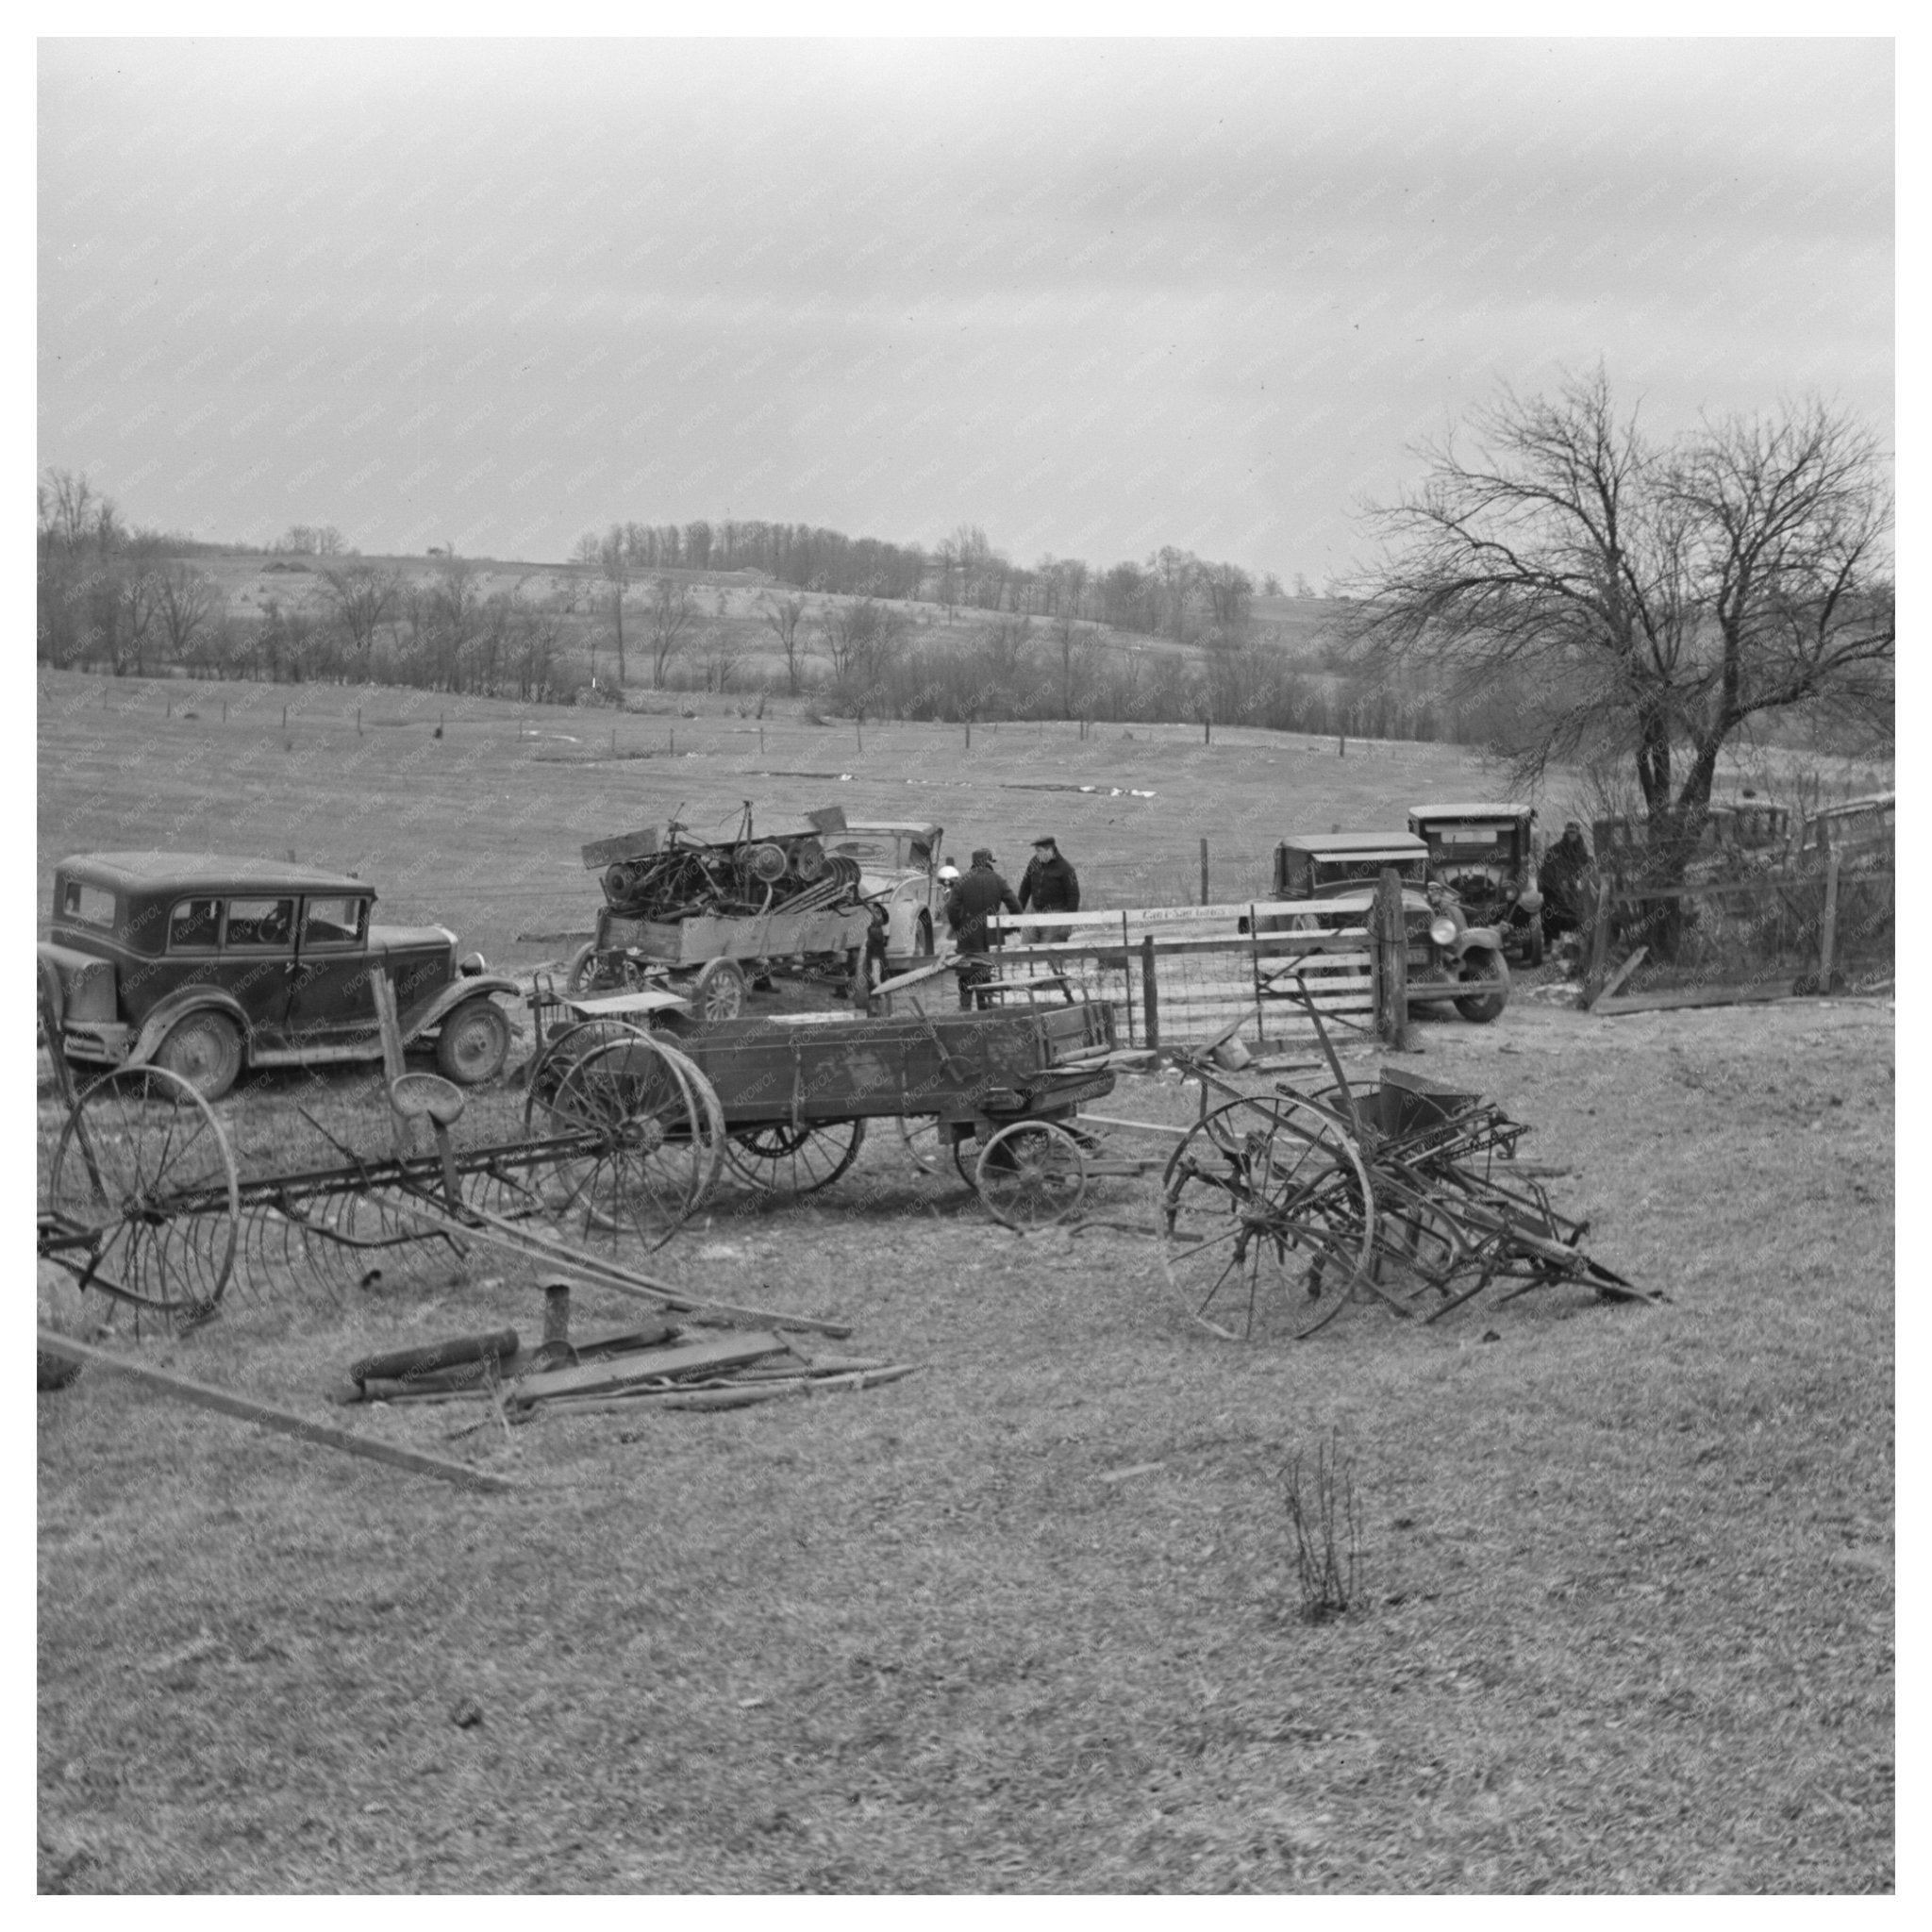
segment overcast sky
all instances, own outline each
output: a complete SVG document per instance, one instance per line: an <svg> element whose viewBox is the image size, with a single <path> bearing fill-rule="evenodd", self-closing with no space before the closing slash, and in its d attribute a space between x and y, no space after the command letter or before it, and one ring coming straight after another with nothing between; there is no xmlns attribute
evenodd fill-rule
<svg viewBox="0 0 1932 1932"><path fill-rule="evenodd" d="M1052 552L1105 565L1167 544L1319 584L1362 548L1356 508L1416 474L1406 449L1508 381L1535 391L1598 361L1660 429L1822 391L1891 435L1893 60L1887 42L42 42L40 58L39 459L88 475L133 521L208 538L268 541L292 523L335 524L360 549L561 559L581 531L623 520L776 519L929 545L967 523L1022 564Z"/></svg>

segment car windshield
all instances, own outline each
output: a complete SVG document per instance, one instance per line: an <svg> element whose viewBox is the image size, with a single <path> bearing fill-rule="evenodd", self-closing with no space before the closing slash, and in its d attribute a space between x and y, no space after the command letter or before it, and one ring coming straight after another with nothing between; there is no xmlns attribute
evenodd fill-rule
<svg viewBox="0 0 1932 1932"><path fill-rule="evenodd" d="M1418 887L1423 883L1420 862L1413 859L1393 859L1370 858L1317 859L1315 863L1315 891L1322 891L1356 889L1364 886L1374 887L1385 868L1395 869L1405 885Z"/></svg>

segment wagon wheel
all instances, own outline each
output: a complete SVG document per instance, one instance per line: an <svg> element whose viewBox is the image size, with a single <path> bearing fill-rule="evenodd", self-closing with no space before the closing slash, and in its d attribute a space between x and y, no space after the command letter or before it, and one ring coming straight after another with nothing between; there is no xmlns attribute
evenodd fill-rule
<svg viewBox="0 0 1932 1932"><path fill-rule="evenodd" d="M593 941L581 946L570 960L564 984L567 995L639 991L646 982L645 971L622 951L599 949Z"/></svg>
<svg viewBox="0 0 1932 1932"><path fill-rule="evenodd" d="M802 1195L826 1187L846 1172L858 1156L865 1135L865 1120L856 1120L795 1125L781 1122L736 1130L725 1141L724 1158L732 1174L760 1191Z"/></svg>
<svg viewBox="0 0 1932 1932"><path fill-rule="evenodd" d="M578 1020L557 1027L551 1038L541 1042L525 1079L527 1094L525 1112L527 1125L531 1111L530 1102L540 1102L547 1108L567 1071L599 1046L618 1041L652 1038L647 1029L631 1022L606 1017Z"/></svg>
<svg viewBox="0 0 1932 1932"><path fill-rule="evenodd" d="M1086 1187L1086 1161L1078 1141L1062 1127L1049 1121L1021 1121L1002 1127L984 1143L974 1169L974 1191L998 1221L1023 1232L1058 1224L1077 1210Z"/></svg>
<svg viewBox="0 0 1932 1932"><path fill-rule="evenodd" d="M1233 1101L1203 1118L1171 1156L1163 1178L1164 1264L1170 1279L1203 1317L1217 1301L1224 1315L1240 1317L1244 1334L1271 1315L1284 1320L1296 1337L1310 1335L1339 1314L1365 1275L1375 1240L1375 1217L1371 1181L1353 1141L1331 1115L1296 1098Z"/></svg>
<svg viewBox="0 0 1932 1932"><path fill-rule="evenodd" d="M952 1140L950 1153L954 1167L967 1187L976 1191L976 1166L981 1144L976 1135L968 1135Z"/></svg>
<svg viewBox="0 0 1932 1932"><path fill-rule="evenodd" d="M562 1058L541 1087L534 1081L525 1108L526 1132L573 1138L583 1143L561 1153L541 1191L547 1207L574 1232L605 1237L633 1236L652 1247L663 1244L698 1205L716 1179L724 1140L723 1112L710 1083L688 1058L639 1028L628 1028Z"/></svg>
<svg viewBox="0 0 1932 1932"><path fill-rule="evenodd" d="M238 1174L225 1133L212 1108L189 1081L163 1069L152 1066L110 1072L80 1091L62 1128L50 1171L47 1205L63 1221L92 1235L90 1257L91 1285L138 1306L167 1312L208 1309L220 1299L233 1265L240 1217Z"/></svg>
<svg viewBox="0 0 1932 1932"><path fill-rule="evenodd" d="M921 1173L936 1175L941 1172L941 1157L938 1118L932 1115L902 1116L895 1117L900 1142Z"/></svg>

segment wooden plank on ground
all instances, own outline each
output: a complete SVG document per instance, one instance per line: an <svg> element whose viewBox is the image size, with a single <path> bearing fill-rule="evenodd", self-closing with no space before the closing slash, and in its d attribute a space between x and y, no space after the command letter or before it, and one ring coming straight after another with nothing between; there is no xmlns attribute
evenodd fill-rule
<svg viewBox="0 0 1932 1932"><path fill-rule="evenodd" d="M507 1492L516 1487L505 1477L368 1438L228 1391L201 1384L115 1353L40 1327L37 1331L38 1349L129 1377L193 1406L227 1414L278 1433L461 1486L490 1492Z"/></svg>
<svg viewBox="0 0 1932 1932"><path fill-rule="evenodd" d="M646 1380L736 1366L790 1351L777 1334L754 1332L730 1338L640 1351L602 1361L524 1375L506 1385L506 1397L514 1402L531 1402L549 1396L591 1394Z"/></svg>
<svg viewBox="0 0 1932 1932"><path fill-rule="evenodd" d="M1591 1002L1589 1009L1593 1010L1606 999L1613 997L1634 974L1647 954L1647 944L1640 946L1619 965L1596 999Z"/></svg>
<svg viewBox="0 0 1932 1932"><path fill-rule="evenodd" d="M1613 1016L1624 1013L1752 1003L1768 1003L1793 998L1789 982L1774 986L1710 986L1666 991L1599 1000L1590 1010L1597 1016Z"/></svg>

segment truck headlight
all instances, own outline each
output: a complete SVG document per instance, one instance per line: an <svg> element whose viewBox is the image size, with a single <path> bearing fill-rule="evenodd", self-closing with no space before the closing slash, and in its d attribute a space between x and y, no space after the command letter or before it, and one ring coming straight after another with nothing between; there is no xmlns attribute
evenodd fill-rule
<svg viewBox="0 0 1932 1932"><path fill-rule="evenodd" d="M487 971L487 961L481 952L473 952L464 956L458 962L458 970L459 976L479 976Z"/></svg>
<svg viewBox="0 0 1932 1932"><path fill-rule="evenodd" d="M1444 913L1432 919L1428 929L1431 941L1439 947L1446 947L1454 941L1457 930L1456 922Z"/></svg>

